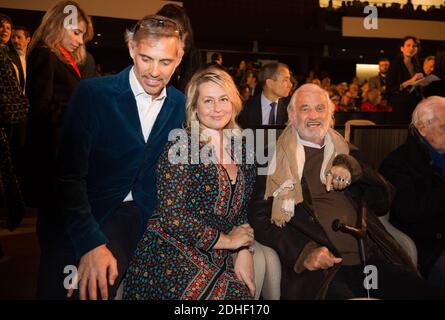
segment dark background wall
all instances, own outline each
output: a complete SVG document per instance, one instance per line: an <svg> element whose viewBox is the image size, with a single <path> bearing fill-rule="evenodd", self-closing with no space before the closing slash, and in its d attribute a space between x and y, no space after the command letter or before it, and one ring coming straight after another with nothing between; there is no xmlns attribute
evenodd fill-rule
<svg viewBox="0 0 445 320"><path fill-rule="evenodd" d="M227 67L238 64L241 59L248 59L254 61L258 59L279 60L288 64L294 73L302 76L313 70L319 74L324 73L329 75L334 82L350 81L355 74L355 63L376 63L380 57L394 58L399 53L399 39L384 39L343 37L341 33L341 17L346 14L365 17L361 9L352 8L331 10L319 7L317 0L212 0L183 0L182 4L190 16L195 35L196 45L201 50L203 58L207 58L207 52L223 51L224 63ZM96 34L94 40L89 43L88 48L105 73L113 73L120 70L131 62L124 41L124 31L134 24L136 20L93 16ZM34 30L38 25L44 12L38 11L0 8L0 12L10 15L16 24L22 24ZM423 58L434 53L439 41L422 41L421 57ZM382 11L383 16L416 18L415 14L409 15L403 14L398 8L398 11ZM419 19L436 18L440 19L445 10L419 15ZM141 12L142 16L153 12Z"/></svg>

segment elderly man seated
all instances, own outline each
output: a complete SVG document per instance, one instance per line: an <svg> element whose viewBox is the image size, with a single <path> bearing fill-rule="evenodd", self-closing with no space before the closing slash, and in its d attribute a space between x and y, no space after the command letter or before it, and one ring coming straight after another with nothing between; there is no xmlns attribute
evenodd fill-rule
<svg viewBox="0 0 445 320"><path fill-rule="evenodd" d="M274 159L269 167L268 176L259 176L253 198L249 208L249 220L255 230L256 240L275 249L282 263L281 299L349 299L368 296L381 299L425 299L439 297L439 291L420 278L410 259L400 248L382 226L376 216L386 214L389 208L391 199L390 186L383 177L359 160L357 149L346 142L340 134L330 128L334 107L329 98L328 93L316 85L306 83L294 93L288 107L289 124L278 139Z"/></svg>
<svg viewBox="0 0 445 320"><path fill-rule="evenodd" d="M412 114L412 120L407 141L401 146L390 154L382 163L380 171L396 188L394 200L391 208L390 221L397 227L409 235L414 241L418 250L420 272L427 277L429 281L445 290L445 97L432 96L420 102Z"/></svg>

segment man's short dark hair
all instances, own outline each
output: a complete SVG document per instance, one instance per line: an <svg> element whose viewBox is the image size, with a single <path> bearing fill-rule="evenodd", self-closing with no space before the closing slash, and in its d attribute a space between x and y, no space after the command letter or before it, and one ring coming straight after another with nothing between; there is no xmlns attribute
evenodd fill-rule
<svg viewBox="0 0 445 320"><path fill-rule="evenodd" d="M380 58L378 62L378 63L383 62L390 62L390 60L388 58L384 57L385 58Z"/></svg>
<svg viewBox="0 0 445 320"><path fill-rule="evenodd" d="M265 84L267 79L271 79L276 80L280 68L284 68L289 69L289 68L286 64L278 62L272 62L263 66L260 71L258 77L259 82L261 87Z"/></svg>
<svg viewBox="0 0 445 320"><path fill-rule="evenodd" d="M13 24L12 19L8 16L4 14L0 13L0 23L6 22L10 24L12 28Z"/></svg>
<svg viewBox="0 0 445 320"><path fill-rule="evenodd" d="M24 26L20 25L17 25L12 28L13 31L23 31L26 38L29 38L30 36L30 32L28 28Z"/></svg>

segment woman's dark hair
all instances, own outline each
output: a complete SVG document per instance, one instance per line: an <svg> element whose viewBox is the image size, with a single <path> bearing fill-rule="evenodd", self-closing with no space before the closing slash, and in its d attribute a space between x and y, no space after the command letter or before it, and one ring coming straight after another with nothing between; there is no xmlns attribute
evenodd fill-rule
<svg viewBox="0 0 445 320"><path fill-rule="evenodd" d="M413 40L416 44L418 48L418 52L420 52L420 41L417 37L413 36L406 36L401 40L400 45L400 47L403 47L404 46L406 41L411 40Z"/></svg>
<svg viewBox="0 0 445 320"><path fill-rule="evenodd" d="M165 4L157 13L157 14L174 20L181 25L183 30L185 34L185 46L184 50L186 54L194 45L193 34L192 27L188 16L186 12L182 7L175 4Z"/></svg>
<svg viewBox="0 0 445 320"><path fill-rule="evenodd" d="M176 88L184 92L186 87L192 76L201 66L201 57L199 51L195 48L193 31L190 20L184 8L175 4L166 4L156 13L176 21L177 23L181 25L184 32L185 39L184 39L184 55L181 63L176 70L173 78L172 76L171 82Z"/></svg>
<svg viewBox="0 0 445 320"><path fill-rule="evenodd" d="M1 13L0 14L0 23L6 22L7 23L11 25L11 29L13 27L13 23L11 18L5 14Z"/></svg>
<svg viewBox="0 0 445 320"><path fill-rule="evenodd" d="M413 62L413 64L417 67L415 68L420 68L420 59L419 61L420 52L421 48L420 41L417 37L413 36L406 36L401 40L400 45L400 47L403 47L408 40L413 40L414 42L417 46L417 51L416 55L412 58ZM402 57L403 59L403 53L400 53Z"/></svg>

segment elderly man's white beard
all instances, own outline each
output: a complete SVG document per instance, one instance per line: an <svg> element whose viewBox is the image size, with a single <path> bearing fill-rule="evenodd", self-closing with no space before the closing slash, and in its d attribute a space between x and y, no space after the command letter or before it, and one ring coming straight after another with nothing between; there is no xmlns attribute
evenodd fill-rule
<svg viewBox="0 0 445 320"><path fill-rule="evenodd" d="M294 126L296 129L300 137L305 140L318 140L323 141L328 131L329 127L329 123L324 123L320 120L312 121L313 122L317 122L321 123L317 130L311 130L307 128L306 124L297 124Z"/></svg>

